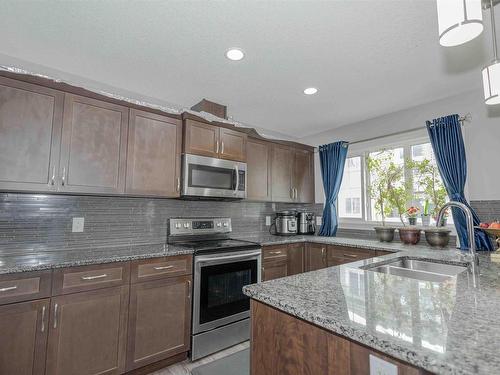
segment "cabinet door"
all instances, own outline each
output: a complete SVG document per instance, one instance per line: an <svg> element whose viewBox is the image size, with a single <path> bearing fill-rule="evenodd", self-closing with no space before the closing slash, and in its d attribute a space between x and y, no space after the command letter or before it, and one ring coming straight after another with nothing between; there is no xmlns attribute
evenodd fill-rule
<svg viewBox="0 0 500 375"><path fill-rule="evenodd" d="M127 355L127 370L131 370L190 350L191 275L175 278L139 283L131 286Z"/></svg>
<svg viewBox="0 0 500 375"><path fill-rule="evenodd" d="M184 128L185 135L184 136L184 152L190 154L212 157L218 157L220 145L219 142L219 127L191 120L186 120Z"/></svg>
<svg viewBox="0 0 500 375"><path fill-rule="evenodd" d="M247 139L247 172L248 176L247 181L247 199L251 200L266 201L271 201L271 159L272 143L253 139Z"/></svg>
<svg viewBox="0 0 500 375"><path fill-rule="evenodd" d="M327 267L327 249L326 245L309 243L311 244L307 244L306 251L306 267L307 271L311 271L321 269Z"/></svg>
<svg viewBox="0 0 500 375"><path fill-rule="evenodd" d="M262 269L262 281L266 281L283 277L287 276L287 260L283 261L269 261L263 262Z"/></svg>
<svg viewBox="0 0 500 375"><path fill-rule="evenodd" d="M292 149L286 146L274 144L272 154L272 200L280 202L289 202L293 201L292 182L292 174L294 153Z"/></svg>
<svg viewBox="0 0 500 375"><path fill-rule="evenodd" d="M220 147L219 158L224 159L245 162L247 159L247 135L244 133L224 128L220 128Z"/></svg>
<svg viewBox="0 0 500 375"><path fill-rule="evenodd" d="M46 369L48 375L67 375L119 374L125 371L125 360L128 295L128 286L103 289L66 295L52 298Z"/></svg>
<svg viewBox="0 0 500 375"><path fill-rule="evenodd" d="M0 77L0 190L48 191L54 191L57 186L56 178L60 145L64 94L58 91L35 85Z"/></svg>
<svg viewBox="0 0 500 375"><path fill-rule="evenodd" d="M45 371L45 359L49 310L49 299L43 299L34 301L1 306L0 311L0 374L33 375L43 375Z"/></svg>
<svg viewBox="0 0 500 375"><path fill-rule="evenodd" d="M180 193L180 179L182 136L182 124L179 120L142 111L131 109L128 136L127 168L126 185L126 193L131 194L150 195L168 197L178 197Z"/></svg>
<svg viewBox="0 0 500 375"><path fill-rule="evenodd" d="M295 150L294 155L293 182L293 187L296 189L295 194L295 201L303 203L314 203L314 164L313 153L307 150Z"/></svg>
<svg viewBox="0 0 500 375"><path fill-rule="evenodd" d="M298 243L294 244L288 244L288 267L287 271L288 275L293 275L303 273L305 269L304 264L304 259L305 255L304 253L305 247L305 243Z"/></svg>
<svg viewBox="0 0 500 375"><path fill-rule="evenodd" d="M128 113L128 108L113 104L75 95L66 94L64 108L60 169L61 177L61 191L71 192L116 194L124 192L125 178Z"/></svg>

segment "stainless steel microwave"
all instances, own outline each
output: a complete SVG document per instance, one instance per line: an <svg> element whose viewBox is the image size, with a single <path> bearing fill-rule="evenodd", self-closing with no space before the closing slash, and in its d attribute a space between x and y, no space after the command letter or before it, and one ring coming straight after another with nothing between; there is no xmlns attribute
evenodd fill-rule
<svg viewBox="0 0 500 375"><path fill-rule="evenodd" d="M182 195L188 197L236 198L241 199L246 198L247 184L247 165L246 163L188 154L183 154L183 184Z"/></svg>

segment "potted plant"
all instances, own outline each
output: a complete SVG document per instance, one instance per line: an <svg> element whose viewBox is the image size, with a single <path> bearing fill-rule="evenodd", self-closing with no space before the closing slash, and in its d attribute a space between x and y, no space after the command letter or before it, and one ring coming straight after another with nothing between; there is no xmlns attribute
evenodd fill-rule
<svg viewBox="0 0 500 375"><path fill-rule="evenodd" d="M367 169L370 174L371 182L368 191L370 198L374 200L375 204L374 205L375 211L381 216L382 226L375 226L374 228L378 238L382 242L392 242L394 238L395 226L386 226L385 218L393 211L389 199L389 193L390 179L388 171L388 165L390 162L390 155L384 155L384 151L373 157L367 156L366 161Z"/></svg>
<svg viewBox="0 0 500 375"><path fill-rule="evenodd" d="M422 224L424 226L430 226L430 204L429 199L426 199L424 205L424 211L421 216Z"/></svg>
<svg viewBox="0 0 500 375"><path fill-rule="evenodd" d="M408 218L409 225L414 226L417 224L417 217L420 210L418 207L412 206L406 210L406 215Z"/></svg>

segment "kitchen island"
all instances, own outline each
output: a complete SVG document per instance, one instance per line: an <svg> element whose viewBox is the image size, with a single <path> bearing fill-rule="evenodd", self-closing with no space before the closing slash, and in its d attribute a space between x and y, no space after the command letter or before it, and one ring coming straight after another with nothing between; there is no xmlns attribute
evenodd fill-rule
<svg viewBox="0 0 500 375"><path fill-rule="evenodd" d="M500 324L497 313L500 309L500 266L490 260L488 254L480 255L479 275L466 271L443 282L425 281L365 270L371 265L390 261L394 258L405 257L449 263L464 264L464 253L457 250L431 250L420 247L412 248L401 246L400 252L251 285L244 288L244 293L252 298L252 375L287 373L292 374L369 374L370 356L383 359L399 368L399 374L500 374L500 359L496 353L500 343Z"/></svg>

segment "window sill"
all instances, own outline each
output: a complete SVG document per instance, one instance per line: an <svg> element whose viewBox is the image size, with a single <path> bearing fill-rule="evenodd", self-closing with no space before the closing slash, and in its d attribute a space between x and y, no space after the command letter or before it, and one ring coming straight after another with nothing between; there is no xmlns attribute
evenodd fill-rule
<svg viewBox="0 0 500 375"><path fill-rule="evenodd" d="M338 229L348 229L369 230L373 230L374 227L378 226L382 226L382 222L372 221L367 221L352 219L345 219L339 218L339 224ZM404 226L399 222L386 222L386 226L392 226L398 228ZM455 228L453 224L449 224L445 226L451 231L451 235L456 236L456 232ZM419 224L416 225L419 226Z"/></svg>

